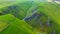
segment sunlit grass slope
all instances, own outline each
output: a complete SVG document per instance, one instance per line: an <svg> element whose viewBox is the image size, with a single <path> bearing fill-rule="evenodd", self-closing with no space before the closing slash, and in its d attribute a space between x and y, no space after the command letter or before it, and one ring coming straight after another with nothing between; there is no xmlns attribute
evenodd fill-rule
<svg viewBox="0 0 60 34"><path fill-rule="evenodd" d="M10 24L6 27L6 29L1 29L4 28L6 26L6 24L4 24L5 26L2 26L1 28L0 31L2 31L1 34L36 34L37 31L40 34L44 33L44 34L52 34L55 33L55 34L60 34L60 10L59 9L60 9L60 5L55 3L49 3L49 2L36 2L36 5L35 2L30 2L28 1L28 2L24 2L24 3L18 3L18 4L14 4L14 5L8 6L0 9L1 12L0 13L1 16L0 16L0 20L1 22L4 21ZM50 25L46 25L49 21ZM41 22L43 25L41 26ZM37 11L36 9L38 9ZM51 19L51 20L48 20ZM39 7L37 8L37 7ZM26 17L26 16L28 16ZM48 18L50 18L48 19ZM23 32L25 32L23 33ZM41 33L41 32L43 32ZM36 8L36 9L35 8ZM25 19L24 18L25 18ZM23 20L24 19L24 20ZM35 30L35 31L34 30Z"/></svg>
<svg viewBox="0 0 60 34"><path fill-rule="evenodd" d="M36 34L37 33L32 30L32 27L26 23L25 21L23 21L16 18L17 18L10 14L4 15L3 16L0 16L0 22L2 21L3 22L3 21L6 21L8 24L5 24L9 26L6 28L4 25L5 29L2 31L0 32L0 34ZM1 27L3 27L3 25L0 25ZM9 24L9 25L8 24ZM1 29L0 30L1 30Z"/></svg>

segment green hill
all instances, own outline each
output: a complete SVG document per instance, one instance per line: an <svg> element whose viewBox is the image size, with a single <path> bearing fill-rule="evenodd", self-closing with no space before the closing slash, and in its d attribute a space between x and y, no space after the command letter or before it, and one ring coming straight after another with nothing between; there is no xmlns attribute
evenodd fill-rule
<svg viewBox="0 0 60 34"><path fill-rule="evenodd" d="M1 25L0 26L1 28L0 28L0 31L1 33L0 34L60 34L60 10L59 10L60 9L60 5L55 3L50 3L50 2L32 2L32 1L31 2L28 1L29 2L17 3L0 9L1 12L0 12L0 22L1 22ZM2 27L1 26L2 25ZM4 24L3 23L4 23ZM2 24L3 24L3 25ZM6 28L6 29L5 29ZM24 33L23 33L24 32Z"/></svg>
<svg viewBox="0 0 60 34"><path fill-rule="evenodd" d="M16 18L17 18L10 14L4 15L3 16L0 16L0 22L4 22L3 24L5 23L9 23L5 25L8 25L7 27L2 25L2 24L1 27L5 27L5 29L2 32L1 29L0 30L1 31L0 34L32 34L36 32L33 32L32 27L26 23L25 21L23 21ZM4 22L5 20L6 22ZM23 33L23 32L25 32ZM9 25L8 24L9 24ZM3 28L2 28L3 29Z"/></svg>

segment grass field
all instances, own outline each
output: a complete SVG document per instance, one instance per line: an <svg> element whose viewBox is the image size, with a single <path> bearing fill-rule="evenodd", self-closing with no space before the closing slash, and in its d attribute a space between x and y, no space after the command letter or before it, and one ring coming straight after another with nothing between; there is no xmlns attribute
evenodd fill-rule
<svg viewBox="0 0 60 34"><path fill-rule="evenodd" d="M60 34L60 11L59 8L60 10L60 5L56 3L46 2L42 2L34 1L36 2L30 1L26 1L22 2L18 3L20 2L11 2L0 4L0 34Z"/></svg>

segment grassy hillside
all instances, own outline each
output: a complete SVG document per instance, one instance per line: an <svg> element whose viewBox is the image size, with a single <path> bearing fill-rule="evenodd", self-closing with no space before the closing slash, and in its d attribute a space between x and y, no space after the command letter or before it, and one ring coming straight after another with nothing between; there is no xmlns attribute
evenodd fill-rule
<svg viewBox="0 0 60 34"><path fill-rule="evenodd" d="M25 21L23 21L16 18L17 18L10 14L4 15L3 16L0 16L0 22L6 21L6 23L9 23L5 25L8 25L8 27L5 26L1 26L2 29L3 29L2 27L5 27L5 29L2 32L1 29L0 30L1 31L0 34L34 34L35 32L32 30L32 27L29 25ZM25 32L23 33L23 32ZM4 24L4 23L3 23ZM9 25L8 24L9 24Z"/></svg>
<svg viewBox="0 0 60 34"><path fill-rule="evenodd" d="M0 31L1 33L0 34L60 34L60 10L59 10L60 9L60 5L55 3L50 3L50 2L33 2L31 1L31 2L29 1L28 2L18 3L9 6L6 6L6 7L0 9L1 12L0 12L0 22L1 22L1 25L0 26L1 28L0 28ZM3 24L3 25L2 24ZM2 26L1 26L2 25ZM24 33L23 33L24 32Z"/></svg>
<svg viewBox="0 0 60 34"><path fill-rule="evenodd" d="M2 16L3 14L7 14L10 13L17 17L17 18L22 19L26 16L28 9L32 8L30 7L37 5L33 2L23 2L25 3L20 3L9 6L5 7L1 9L0 8Z"/></svg>

